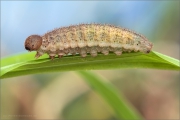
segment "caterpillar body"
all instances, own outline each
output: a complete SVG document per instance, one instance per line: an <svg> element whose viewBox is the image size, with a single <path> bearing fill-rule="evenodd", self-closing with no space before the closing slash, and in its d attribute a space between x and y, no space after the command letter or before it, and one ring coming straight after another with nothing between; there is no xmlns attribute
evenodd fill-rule
<svg viewBox="0 0 180 120"><path fill-rule="evenodd" d="M110 25L94 24L81 24L77 25L71 25L73 26L59 28L47 33L42 36L38 35L32 35L28 37L25 41L25 49L29 51L37 51L35 57L38 58L45 53L47 53L52 60L57 54L60 59L63 55L68 54L70 54L69 53L74 55L78 53L83 57L86 57L86 53L90 53L92 57L97 56L97 53L100 52L104 54L104 55L108 55L110 51L114 52L117 55L121 55L123 51L124 52L132 52L130 51L149 53L151 50L153 45L145 37L132 31L123 28Z"/></svg>

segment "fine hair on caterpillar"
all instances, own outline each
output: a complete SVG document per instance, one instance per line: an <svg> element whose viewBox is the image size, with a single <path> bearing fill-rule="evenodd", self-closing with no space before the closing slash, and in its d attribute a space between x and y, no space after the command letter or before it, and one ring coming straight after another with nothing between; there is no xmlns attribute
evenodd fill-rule
<svg viewBox="0 0 180 120"><path fill-rule="evenodd" d="M28 37L25 41L25 49L29 51L37 51L35 57L38 58L45 53L47 53L52 60L57 54L60 59L63 55L70 54L74 55L79 53L82 57L86 57L87 53L90 53L93 57L97 56L97 53L100 52L108 56L109 52L113 52L117 55L121 55L123 51L124 52L129 52L133 51L138 52L148 53L151 51L153 44L147 40L147 38L141 35L127 29L110 25L98 24L80 24L78 25L74 25L66 27L62 27L51 31L47 33L42 36L38 35L32 35Z"/></svg>

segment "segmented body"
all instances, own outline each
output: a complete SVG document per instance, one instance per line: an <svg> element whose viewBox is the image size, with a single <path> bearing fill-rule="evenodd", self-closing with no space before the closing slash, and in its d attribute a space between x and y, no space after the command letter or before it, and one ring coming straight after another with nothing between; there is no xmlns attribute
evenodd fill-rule
<svg viewBox="0 0 180 120"><path fill-rule="evenodd" d="M149 53L152 47L152 43L149 42L144 36L123 28L117 27L111 25L91 24L82 24L78 25L75 25L67 27L63 27L49 32L42 36L42 43L38 49L35 51L37 51L36 58L37 58L45 53L49 54L49 56L53 59L57 54L60 58L61 57L66 54L75 54L79 53L82 57L85 57L87 53L89 53L93 56L96 56L98 52L100 52L107 56L110 51L111 51L118 55L121 55L123 51L128 52L135 51L135 52L139 51L147 53Z"/></svg>

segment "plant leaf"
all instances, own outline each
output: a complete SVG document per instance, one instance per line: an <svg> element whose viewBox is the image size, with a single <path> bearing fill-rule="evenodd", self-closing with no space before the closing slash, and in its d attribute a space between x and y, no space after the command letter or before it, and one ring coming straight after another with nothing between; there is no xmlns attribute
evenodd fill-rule
<svg viewBox="0 0 180 120"><path fill-rule="evenodd" d="M123 96L113 85L109 83L105 83L106 80L105 80L96 74L92 73L93 72L80 71L78 72L91 87L93 89L102 96L105 101L109 104L114 111L118 119L128 119L135 120L135 119L139 120L143 120L141 116L127 101Z"/></svg>
<svg viewBox="0 0 180 120"><path fill-rule="evenodd" d="M106 56L102 54L98 54L98 56L96 57L92 57L88 54L87 57L83 58L78 55L74 56L70 55L64 57L60 59L58 58L53 59L55 60L51 60L46 56L48 55L43 55L41 58L36 60L34 57L35 54L33 53L20 54L1 59L1 69L0 78L6 78L24 75L41 73L54 72L67 71L84 70L88 70L107 69L111 69L132 68L152 68L157 69L176 70L180 70L179 60L170 57L157 52L152 51L152 52L148 54L140 53L141 52L133 53L135 52L129 53L124 53L120 56L115 55L114 53L110 53L110 54Z"/></svg>

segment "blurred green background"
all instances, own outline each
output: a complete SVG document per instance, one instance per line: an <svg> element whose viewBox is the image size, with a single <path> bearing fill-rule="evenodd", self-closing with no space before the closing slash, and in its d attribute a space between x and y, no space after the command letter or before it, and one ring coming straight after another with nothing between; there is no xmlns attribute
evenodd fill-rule
<svg viewBox="0 0 180 120"><path fill-rule="evenodd" d="M179 60L179 48L180 36L179 32L180 10L180 1L120 1L122 2L114 1L110 2L106 1L86 1L88 2L78 1L74 2L70 1L54 1L50 2L46 1L41 2L39 1L21 1L17 2L7 1L1 1L1 57L28 51L24 50L24 41L30 34L38 34L42 35L47 32L55 28L82 23L107 23L133 30L146 36L154 45L153 50L175 58ZM31 75L11 78L1 80L0 106L1 114L1 119L11 119L16 120L23 119L27 120L38 119L103 119L112 120L116 119L112 109L107 104L102 97L92 90L80 76L75 72L60 72L58 73ZM140 113L145 119L178 119L180 111L179 110L179 71L158 70L148 69L123 69L119 70L98 70L93 72L105 78L115 86L125 97Z"/></svg>

